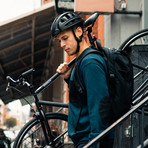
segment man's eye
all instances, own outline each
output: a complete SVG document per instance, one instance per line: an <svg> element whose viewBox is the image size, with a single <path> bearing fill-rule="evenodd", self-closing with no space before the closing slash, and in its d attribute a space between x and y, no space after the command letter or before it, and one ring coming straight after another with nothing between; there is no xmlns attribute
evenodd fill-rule
<svg viewBox="0 0 148 148"><path fill-rule="evenodd" d="M63 39L63 40L67 40L67 37L66 37L64 38Z"/></svg>

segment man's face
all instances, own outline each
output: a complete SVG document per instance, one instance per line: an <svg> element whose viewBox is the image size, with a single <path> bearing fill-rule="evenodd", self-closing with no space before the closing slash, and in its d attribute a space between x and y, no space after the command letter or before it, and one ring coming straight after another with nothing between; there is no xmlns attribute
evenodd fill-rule
<svg viewBox="0 0 148 148"><path fill-rule="evenodd" d="M69 56L74 55L76 52L77 47L77 43L76 39L75 39L73 34L71 30L68 30L64 31L58 34L57 38L60 44L60 45L66 52Z"/></svg>

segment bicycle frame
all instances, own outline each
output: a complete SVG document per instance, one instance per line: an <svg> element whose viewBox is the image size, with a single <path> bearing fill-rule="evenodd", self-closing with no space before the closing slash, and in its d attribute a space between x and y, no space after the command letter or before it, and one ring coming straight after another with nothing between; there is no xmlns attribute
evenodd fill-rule
<svg viewBox="0 0 148 148"><path fill-rule="evenodd" d="M43 101L39 100L36 92L40 92L53 82L54 79L56 79L57 75L61 75L59 74L54 74L56 75L52 77L52 81L50 78L49 81L47 81L36 90L34 90L34 86L31 84L26 80L26 76L27 76L35 70L33 69L31 69L21 74L18 80L14 80L9 76L6 78L15 84L26 85L29 89L31 94L34 98L35 100L34 102L36 106L36 113L35 111L34 116L38 118L40 120L42 131L43 129L43 134L45 138L46 143L49 147L50 146L54 147L54 138L51 132L51 130L45 115L45 112L43 110L41 105L47 105L59 107L66 108L68 108L68 104L59 103L53 102ZM46 85L46 86L44 85L45 83ZM48 138L49 136L50 138L50 139ZM71 65L71 62L70 63Z"/></svg>
<svg viewBox="0 0 148 148"><path fill-rule="evenodd" d="M37 96L38 92L39 93L49 86L49 85L61 74L57 73L54 75L42 85L34 91L34 89L32 85L29 86L30 91L33 96L34 97L36 106L39 113L38 115L36 112L35 116L40 116L39 120L40 119L44 119L42 120L40 120L42 129L43 129L44 136L47 144L51 144L49 145L54 146L53 136L52 135L50 127L47 120L45 116L45 114L43 110L41 105L47 105L51 104L49 105L60 107L58 106L63 107L69 108L68 107L68 105L67 104L55 103L55 102L53 103L49 102L51 103L44 101L39 101L38 97ZM74 63L75 59L75 58L67 64L69 65L67 66L71 66ZM49 138L50 136L50 142L49 140L48 136ZM27 72L26 73L27 75Z"/></svg>
<svg viewBox="0 0 148 148"><path fill-rule="evenodd" d="M45 116L45 114L40 103L39 102L39 98L38 100L37 93L36 95L34 89L33 85L30 85L27 81L27 87L28 85L29 89L35 100L35 103L37 111L34 115L37 117L39 117L41 124L41 125L45 139L47 145L49 145L49 142L51 146L55 146L53 144L53 135L52 137L50 126L49 127L48 122ZM50 137L50 142L48 137L48 136ZM27 73L26 74L27 76Z"/></svg>
<svg viewBox="0 0 148 148"><path fill-rule="evenodd" d="M34 92L34 88L32 84L31 86L28 82L27 84L29 88L31 93L33 96L35 100L36 108L37 106L37 111L34 115L37 117L39 117L41 124L41 125L45 139L47 145L54 146L54 138L51 132L51 130L47 120L45 116L45 112L43 110L41 105L48 105L52 106L61 107L68 108L68 104L58 103L54 102L42 101L38 99L37 93L41 92L43 89L44 87L44 89L54 81L54 78L55 80L57 76L61 74L56 73L58 74L56 74L51 78L47 81L41 86L36 90ZM69 65L72 64L73 61L69 63ZM49 139L48 137L50 137L50 141ZM26 74L27 76L27 73Z"/></svg>

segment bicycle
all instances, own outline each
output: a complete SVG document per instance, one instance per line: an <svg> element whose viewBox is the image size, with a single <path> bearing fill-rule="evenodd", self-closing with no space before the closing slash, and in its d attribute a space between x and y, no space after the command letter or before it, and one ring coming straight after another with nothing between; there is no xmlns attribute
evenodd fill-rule
<svg viewBox="0 0 148 148"><path fill-rule="evenodd" d="M68 108L68 104L59 103L53 102L42 101L38 99L36 92L34 89L33 85L29 83L29 82L27 79L28 75L30 75L34 70L35 69L31 69L27 71L20 75L20 77L16 80L12 79L9 75L7 78L9 81L8 87L10 87L11 89L10 82L11 82L16 85L22 86L27 85L27 86L30 90L31 94L34 96L36 108L36 112L33 108L34 115L33 119L28 122L20 131L15 140L13 147L16 148L25 148L43 147L63 147L66 137L67 129L67 115L63 113L44 113L44 112L41 105L49 105L59 107ZM42 87L41 86L38 90L39 93L40 91ZM58 128L61 127L63 128Z"/></svg>
<svg viewBox="0 0 148 148"><path fill-rule="evenodd" d="M122 50L128 54L131 60L133 65L134 81L134 86L133 101L132 105L134 105L140 101L141 99L142 94L144 94L148 89L148 59L147 61L148 53L148 29L144 29L135 33L130 36L123 42L119 48L121 50ZM148 116L148 110L146 106L144 111Z"/></svg>
<svg viewBox="0 0 148 148"><path fill-rule="evenodd" d="M141 121L143 120L144 116L147 116L148 114L148 102L145 102L143 109L142 107L140 107L138 108L137 106L145 100L148 94L148 59L147 61L148 53L148 29L143 29L131 35L120 45L119 49L127 53L129 56L133 65L133 71L134 77L133 75L134 83L134 89L132 105L131 110L134 109L135 109L135 112L129 115L129 117L125 120L127 121L121 123L116 127L117 135L122 135L122 138L127 139L127 142L130 146L132 142L132 140L137 139L132 137L129 133L129 135L125 135L124 132L128 129L134 136L134 134L138 134L135 129L139 128L140 131L142 131L142 123L143 122L139 122L138 119ZM126 147L126 143L125 146L121 141L120 137L117 136L117 145L120 145L122 143L122 147ZM133 126L136 126L135 123L139 124L141 126L140 127L137 125L137 128ZM142 139L140 139L141 143L143 142L144 138ZM140 136L142 137L142 132ZM137 111L135 108L137 107ZM121 121L121 120L122 119L118 120ZM132 132L131 130L132 128Z"/></svg>

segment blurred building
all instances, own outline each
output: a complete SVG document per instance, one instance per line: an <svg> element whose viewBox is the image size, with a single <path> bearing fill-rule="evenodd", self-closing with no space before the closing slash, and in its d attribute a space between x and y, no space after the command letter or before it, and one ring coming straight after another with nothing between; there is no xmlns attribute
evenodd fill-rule
<svg viewBox="0 0 148 148"><path fill-rule="evenodd" d="M7 115L7 111L6 106L2 101L1 99L0 102L0 128L3 128L6 120Z"/></svg>

